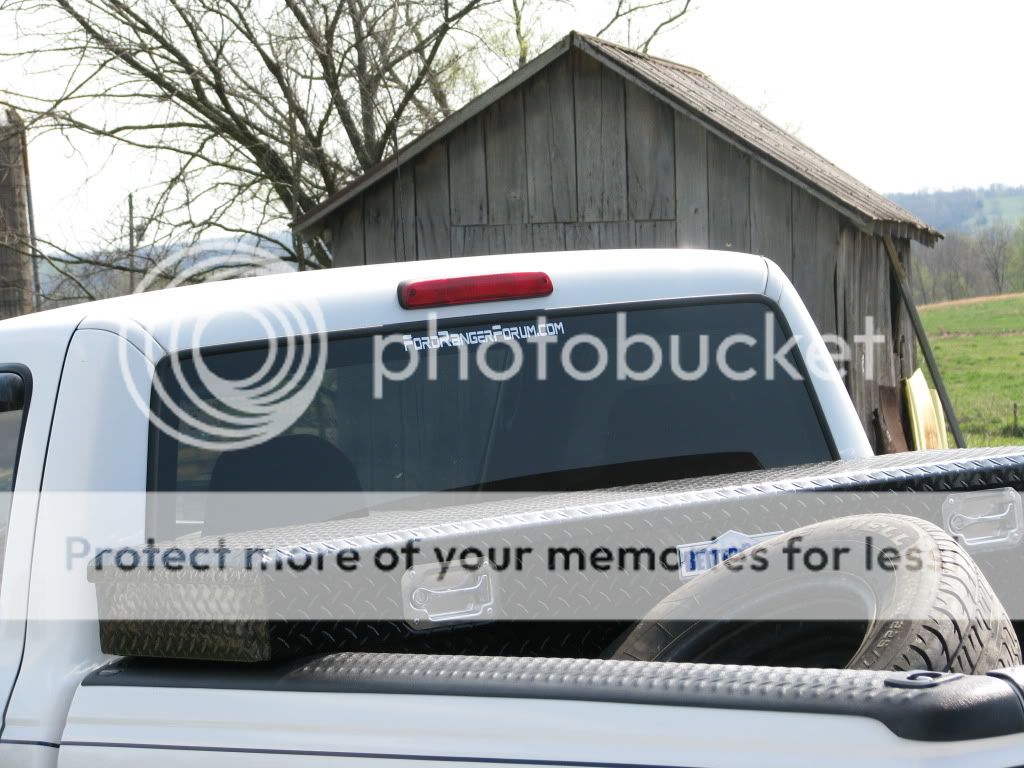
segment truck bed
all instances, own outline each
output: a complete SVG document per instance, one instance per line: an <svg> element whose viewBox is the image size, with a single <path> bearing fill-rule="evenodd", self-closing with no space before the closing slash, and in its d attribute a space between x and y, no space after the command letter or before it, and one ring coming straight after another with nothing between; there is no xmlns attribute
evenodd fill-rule
<svg viewBox="0 0 1024 768"><path fill-rule="evenodd" d="M297 621L295 584L273 576L255 579L230 557L226 570L125 572L112 567L93 568L90 577L98 587L103 650L116 655L232 661L259 661L341 650L382 650L493 655L598 657L631 617L678 586L678 574L584 574L555 583L544 573L493 574L498 610L485 621L443 623L412 631L404 571L355 573L302 581L301 610L311 621ZM581 547L610 540L642 540L666 547L710 540L730 529L752 534L791 529L822 519L865 511L913 514L941 525L941 503L950 493L995 488L1024 488L1024 449L1011 447L912 453L583 492L543 495L373 513L363 517L228 535L229 547L259 546L276 565L317 553L330 557L345 549L372 552L383 545L418 540L425 550L484 543L512 548L552 541L569 542ZM1019 545L973 554L1012 616L1024 616L1024 597L1016 587L1021 560ZM142 621L148 605L173 612L175 601L189 617L200 602L208 611L210 620ZM528 622L553 603L559 605L547 622ZM214 547L218 541L201 539L189 546ZM818 494L819 503L806 503L809 493ZM241 617L245 620L219 621L217 617Z"/></svg>

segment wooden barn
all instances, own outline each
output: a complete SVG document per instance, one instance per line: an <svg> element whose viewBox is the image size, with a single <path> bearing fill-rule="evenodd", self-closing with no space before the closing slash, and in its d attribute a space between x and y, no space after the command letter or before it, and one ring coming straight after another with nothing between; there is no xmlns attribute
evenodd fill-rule
<svg viewBox="0 0 1024 768"><path fill-rule="evenodd" d="M894 385L915 369L914 333L891 273L886 238L908 271L911 240L931 246L941 234L823 158L696 70L575 32L295 222L295 230L305 239L320 238L328 245L336 266L495 253L631 247L697 247L754 252L775 260L792 279L823 333L835 333L852 342L869 314L886 340L874 382L866 382L861 358L853 359L846 381L872 439L880 385Z"/></svg>

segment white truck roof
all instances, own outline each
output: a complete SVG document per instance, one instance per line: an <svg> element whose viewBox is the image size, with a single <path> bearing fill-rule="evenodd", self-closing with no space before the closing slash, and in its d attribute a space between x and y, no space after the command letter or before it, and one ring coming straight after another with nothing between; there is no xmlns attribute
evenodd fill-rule
<svg viewBox="0 0 1024 768"><path fill-rule="evenodd" d="M316 304L328 331L351 330L428 319L482 314L483 305L475 304L426 310L403 310L397 302L397 286L402 281L521 271L544 271L551 277L555 291L548 297L500 302L501 311L550 311L556 308L722 295L754 295L764 293L769 274L768 262L760 256L704 250L637 249L503 255L457 258L277 274L166 289L71 306L0 322L0 335L26 327L101 328L131 335L131 328L141 328L168 353L194 347L197 332L204 346L259 340L269 336L259 318L300 305Z"/></svg>

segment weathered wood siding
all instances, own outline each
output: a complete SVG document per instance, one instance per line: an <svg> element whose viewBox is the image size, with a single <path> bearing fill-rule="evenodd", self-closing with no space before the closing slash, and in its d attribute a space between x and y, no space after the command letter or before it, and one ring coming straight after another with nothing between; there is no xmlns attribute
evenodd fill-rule
<svg viewBox="0 0 1024 768"><path fill-rule="evenodd" d="M916 368L916 344L909 316L901 300L890 270L888 258L883 241L845 225L841 231L836 274L837 314L841 324L838 334L849 346L853 353L845 366L847 385L865 428L874 443L874 414L879 405L879 385L896 386ZM910 270L909 241L901 239L896 241L897 251L905 268Z"/></svg>
<svg viewBox="0 0 1024 768"><path fill-rule="evenodd" d="M592 248L709 246L709 219L707 133L698 124L584 55L568 54L417 157L340 208L331 218L330 237L335 266L492 253L503 251L536 251ZM749 250L750 231L735 244L721 247ZM714 209L715 218L733 215L724 204ZM748 228L739 212L735 230ZM722 189L722 201L727 204L730 192ZM751 164L746 154L740 162Z"/></svg>
<svg viewBox="0 0 1024 768"><path fill-rule="evenodd" d="M908 319L891 284L883 242L864 233L839 212L763 163L759 158L580 52L572 51L339 209L332 217L331 245L336 265L502 253L641 247L697 247L760 253L775 261L794 283L823 334L834 334L852 344L864 331L867 314L888 341L877 347L875 381L866 381L866 359L858 352L848 364L847 384L873 440L872 413L878 404L878 384L894 384L913 369L914 345ZM909 267L909 241L898 240L898 251Z"/></svg>

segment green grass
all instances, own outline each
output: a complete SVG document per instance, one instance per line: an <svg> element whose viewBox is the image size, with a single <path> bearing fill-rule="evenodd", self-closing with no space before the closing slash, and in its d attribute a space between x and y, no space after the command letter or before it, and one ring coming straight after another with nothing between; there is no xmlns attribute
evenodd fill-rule
<svg viewBox="0 0 1024 768"><path fill-rule="evenodd" d="M921 308L920 313L968 445L972 447L991 445L1024 444L1024 296L990 298L972 303L941 305ZM1019 426L1015 432L1013 420L1013 407L1016 402L1019 413Z"/></svg>

